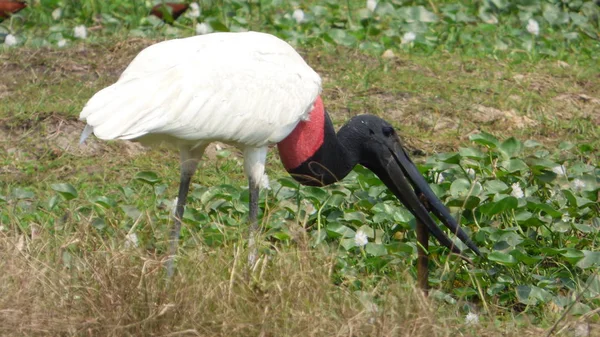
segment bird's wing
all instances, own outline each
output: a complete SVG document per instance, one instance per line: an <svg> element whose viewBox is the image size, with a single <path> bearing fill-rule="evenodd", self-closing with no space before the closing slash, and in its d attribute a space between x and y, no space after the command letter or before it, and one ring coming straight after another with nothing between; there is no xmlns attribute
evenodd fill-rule
<svg viewBox="0 0 600 337"><path fill-rule="evenodd" d="M299 121L307 117L321 89L321 79L288 44L270 35L257 33L239 34L215 34L159 43L144 50L135 58L116 83L102 90L92 97L81 113L80 118L86 120L100 139L133 139L154 134L163 134L184 140L217 140L258 146L278 142L290 133Z"/></svg>

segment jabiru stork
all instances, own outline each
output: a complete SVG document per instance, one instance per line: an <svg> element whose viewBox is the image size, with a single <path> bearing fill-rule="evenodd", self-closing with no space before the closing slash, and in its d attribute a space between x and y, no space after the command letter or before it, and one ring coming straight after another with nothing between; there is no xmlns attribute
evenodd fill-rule
<svg viewBox="0 0 600 337"><path fill-rule="evenodd" d="M359 163L374 172L416 218L439 242L457 254L462 253L437 225L428 209L472 250L478 254L479 250L432 191L409 157L392 125L375 115L360 115L353 118L336 133L321 99L321 78L288 43L272 35L255 32L219 33L160 42L141 51L114 84L96 93L83 108L80 116L87 124L81 136L81 143L92 133L102 140L123 139L137 141L145 145L166 144L179 149L181 162L180 182L167 262L167 275L173 274L173 260L177 250L181 224L191 179L208 144L215 141L231 144L241 149L244 156L244 170L249 182L249 262L255 261L254 237L258 227L257 221L259 186L264 173L267 151L270 145L276 144L285 169L301 184L319 186L329 185L342 179ZM426 246L428 237L421 235L419 241Z"/></svg>

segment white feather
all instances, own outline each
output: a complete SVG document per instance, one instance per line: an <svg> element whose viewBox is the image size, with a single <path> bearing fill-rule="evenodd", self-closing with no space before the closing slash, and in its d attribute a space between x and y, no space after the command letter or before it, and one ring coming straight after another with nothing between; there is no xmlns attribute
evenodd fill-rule
<svg viewBox="0 0 600 337"><path fill-rule="evenodd" d="M239 33L218 33L162 42L144 49L131 63L116 83L95 94L86 105L80 115L93 129L94 134L101 139L135 139L144 143L167 142L180 146L198 141L219 141L257 148L279 142L291 132L300 120L306 119L321 89L321 79L289 44L271 35L253 32Z"/></svg>

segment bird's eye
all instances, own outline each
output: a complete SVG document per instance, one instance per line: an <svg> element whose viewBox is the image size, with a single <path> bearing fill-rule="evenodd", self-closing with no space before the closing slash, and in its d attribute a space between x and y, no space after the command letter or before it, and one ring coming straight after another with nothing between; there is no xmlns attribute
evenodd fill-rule
<svg viewBox="0 0 600 337"><path fill-rule="evenodd" d="M382 128L382 132L385 137L389 137L393 135L394 134L394 130L393 127L389 126L385 126Z"/></svg>

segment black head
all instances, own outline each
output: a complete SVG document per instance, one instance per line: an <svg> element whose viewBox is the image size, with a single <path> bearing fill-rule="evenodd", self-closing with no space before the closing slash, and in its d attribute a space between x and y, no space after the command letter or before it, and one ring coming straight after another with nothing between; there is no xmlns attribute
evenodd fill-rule
<svg viewBox="0 0 600 337"><path fill-rule="evenodd" d="M339 141L357 156L357 162L374 172L410 211L419 222L423 223L440 242L456 253L460 253L460 251L437 225L430 215L429 210L433 213L472 250L479 254L479 250L462 229L458 225L455 219L451 216L449 211L435 195L406 152L394 128L386 121L376 116L370 115L361 115L351 119L338 133Z"/></svg>

